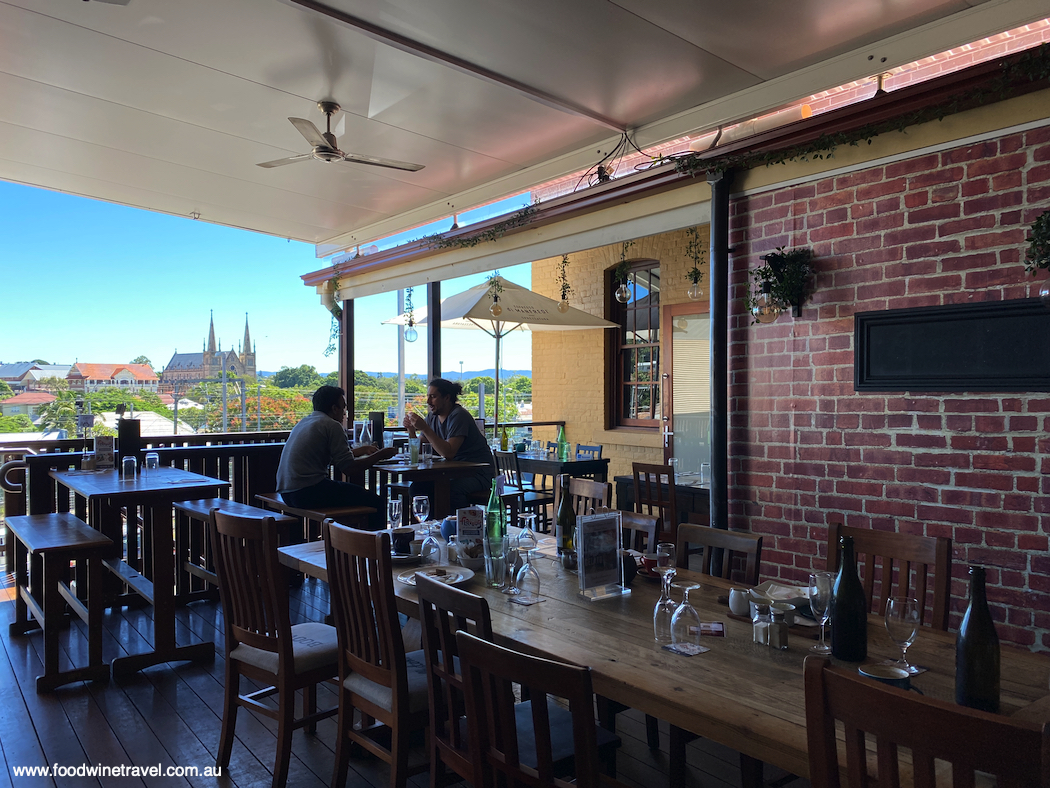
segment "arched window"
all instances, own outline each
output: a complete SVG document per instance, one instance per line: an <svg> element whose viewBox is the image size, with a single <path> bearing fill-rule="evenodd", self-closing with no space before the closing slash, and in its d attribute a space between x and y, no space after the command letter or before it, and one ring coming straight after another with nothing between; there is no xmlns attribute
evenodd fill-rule
<svg viewBox="0 0 1050 788"><path fill-rule="evenodd" d="M660 362L660 264L656 259L633 261L627 277L629 300L622 304L614 297L610 298L612 321L619 323L618 342L614 349L612 374L613 388L611 400L611 426L646 427L658 430L661 413ZM621 283L610 276L609 293L613 295Z"/></svg>

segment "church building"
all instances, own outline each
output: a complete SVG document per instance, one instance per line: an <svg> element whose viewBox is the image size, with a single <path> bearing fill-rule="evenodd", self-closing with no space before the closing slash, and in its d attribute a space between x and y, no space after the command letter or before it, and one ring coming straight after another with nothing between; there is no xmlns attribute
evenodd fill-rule
<svg viewBox="0 0 1050 788"><path fill-rule="evenodd" d="M207 342L203 353L180 353L176 351L162 372L162 388L170 391L174 382L197 383L206 380L216 380L221 378L224 358L227 374L252 379L256 377L257 366L255 349L252 344L246 315L243 341L238 351L230 350L222 351L221 343L217 343L214 326L214 317L212 313Z"/></svg>

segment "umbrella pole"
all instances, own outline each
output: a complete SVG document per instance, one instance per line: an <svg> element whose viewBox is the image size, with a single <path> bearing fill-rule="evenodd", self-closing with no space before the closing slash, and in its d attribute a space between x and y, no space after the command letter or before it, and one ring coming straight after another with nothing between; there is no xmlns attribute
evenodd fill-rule
<svg viewBox="0 0 1050 788"><path fill-rule="evenodd" d="M500 418L499 409L500 383L500 348L502 336L501 328L501 324L497 321L495 335L495 375L494 398L494 427L493 436L494 440L499 440L499 422Z"/></svg>

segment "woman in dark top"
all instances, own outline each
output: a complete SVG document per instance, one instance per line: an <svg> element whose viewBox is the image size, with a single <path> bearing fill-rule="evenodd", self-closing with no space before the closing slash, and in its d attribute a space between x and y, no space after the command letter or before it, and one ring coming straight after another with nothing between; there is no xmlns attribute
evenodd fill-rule
<svg viewBox="0 0 1050 788"><path fill-rule="evenodd" d="M453 510L470 505L469 494L490 489L494 473L494 465L492 455L484 437L473 418L458 402L458 397L462 392L462 385L438 377L429 383L427 394L428 415L425 419L414 413L407 413L402 425L408 430L410 438L414 438L419 434L428 441L436 453L449 460L487 463L476 474L449 480L450 499ZM413 492L424 485L413 483Z"/></svg>

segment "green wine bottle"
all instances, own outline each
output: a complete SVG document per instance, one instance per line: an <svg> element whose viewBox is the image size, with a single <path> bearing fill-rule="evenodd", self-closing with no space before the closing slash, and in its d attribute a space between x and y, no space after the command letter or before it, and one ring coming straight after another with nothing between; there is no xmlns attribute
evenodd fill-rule
<svg viewBox="0 0 1050 788"><path fill-rule="evenodd" d="M956 674L955 685L956 703L988 712L998 713L1000 704L1000 646L994 623L987 603L985 569L979 566L970 566L970 599L956 639Z"/></svg>
<svg viewBox="0 0 1050 788"><path fill-rule="evenodd" d="M839 571L833 586L833 597L831 605L831 641L832 655L838 659L849 662L861 662L867 657L867 602L857 569L853 540L852 536L840 536L841 553Z"/></svg>
<svg viewBox="0 0 1050 788"><path fill-rule="evenodd" d="M569 492L569 475L563 473L557 477L560 493L559 503L556 511L555 528L555 534L557 542L557 552L559 556L574 552L574 535L576 519Z"/></svg>

